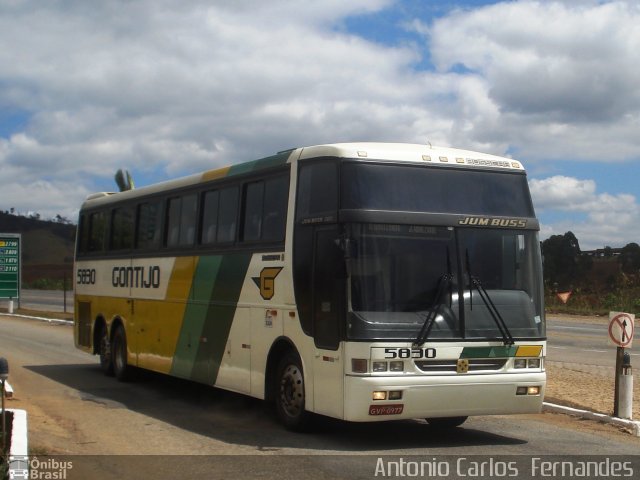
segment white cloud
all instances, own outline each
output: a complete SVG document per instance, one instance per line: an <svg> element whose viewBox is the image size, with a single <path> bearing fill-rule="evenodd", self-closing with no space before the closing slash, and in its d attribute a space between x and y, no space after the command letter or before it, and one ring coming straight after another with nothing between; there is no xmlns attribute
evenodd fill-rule
<svg viewBox="0 0 640 480"><path fill-rule="evenodd" d="M444 73L462 70L464 77L475 76L483 80L484 88L469 94L481 97L488 123L475 122L469 136L476 138L486 136L514 144L520 157L542 159L597 159L605 161L635 158L640 158L640 146L632 133L640 127L640 71L637 67L637 53L640 49L640 5L635 2L544 2L522 1L501 3L473 10L460 10L427 26L417 23L413 27L428 36L433 61L438 71Z"/></svg>
<svg viewBox="0 0 640 480"><path fill-rule="evenodd" d="M555 176L539 180L530 180L530 188L537 214L555 212L566 213L565 218L574 213L582 214L584 220L580 221L563 219L550 224L543 224L540 235L544 238L553 235L563 234L568 231L572 231L580 242L581 248L586 249L600 248L607 245L617 248L640 238L640 205L633 195L624 193L615 195L596 192L596 183L592 180L581 180L571 177Z"/></svg>

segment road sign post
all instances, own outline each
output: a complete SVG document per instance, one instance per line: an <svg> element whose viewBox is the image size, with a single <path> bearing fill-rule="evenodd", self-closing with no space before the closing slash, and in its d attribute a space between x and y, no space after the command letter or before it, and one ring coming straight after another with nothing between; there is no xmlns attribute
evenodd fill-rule
<svg viewBox="0 0 640 480"><path fill-rule="evenodd" d="M621 382L628 388L629 382L622 382L625 348L631 348L634 334L635 324L635 315L622 312L610 312L609 317L609 326L608 330L609 336L609 342L617 346L616 353L615 384L613 417L619 417L620 412ZM624 398L627 398L628 392L624 391Z"/></svg>
<svg viewBox="0 0 640 480"><path fill-rule="evenodd" d="M0 299L7 299L11 302L18 299L18 306L20 301L21 275L21 268L22 264L21 259L22 247L21 234L0 233Z"/></svg>

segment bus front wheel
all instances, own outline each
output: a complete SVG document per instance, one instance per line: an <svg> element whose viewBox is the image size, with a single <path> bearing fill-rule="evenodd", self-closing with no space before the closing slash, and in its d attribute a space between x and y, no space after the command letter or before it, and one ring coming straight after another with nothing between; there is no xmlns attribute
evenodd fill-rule
<svg viewBox="0 0 640 480"><path fill-rule="evenodd" d="M427 418L426 420L430 426L437 429L444 430L454 428L459 426L463 424L467 420L468 416L461 416L459 417L451 417L431 418Z"/></svg>
<svg viewBox="0 0 640 480"><path fill-rule="evenodd" d="M127 346L126 335L124 329L121 325L118 325L113 335L111 346L113 369L115 377L120 381L125 381L128 379L130 368L127 363Z"/></svg>
<svg viewBox="0 0 640 480"><path fill-rule="evenodd" d="M276 410L279 420L289 429L295 431L303 431L308 428L310 420L310 414L305 409L305 392L304 377L300 359L297 354L290 352L284 356L278 364L276 392Z"/></svg>

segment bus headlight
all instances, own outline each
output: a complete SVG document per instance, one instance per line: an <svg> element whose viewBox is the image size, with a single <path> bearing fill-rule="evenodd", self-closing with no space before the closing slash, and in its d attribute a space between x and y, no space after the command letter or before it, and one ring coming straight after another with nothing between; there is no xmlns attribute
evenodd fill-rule
<svg viewBox="0 0 640 480"><path fill-rule="evenodd" d="M541 366L541 359L539 358L530 358L532 359L528 359L527 364L528 368L540 368Z"/></svg>
<svg viewBox="0 0 640 480"><path fill-rule="evenodd" d="M533 369L537 369L541 368L542 362L542 358L515 358L514 361L514 369L523 369L528 368Z"/></svg>

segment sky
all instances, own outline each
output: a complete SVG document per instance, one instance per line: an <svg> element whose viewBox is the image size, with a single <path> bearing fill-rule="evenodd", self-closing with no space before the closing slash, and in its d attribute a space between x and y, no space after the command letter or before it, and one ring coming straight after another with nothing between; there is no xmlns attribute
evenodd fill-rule
<svg viewBox="0 0 640 480"><path fill-rule="evenodd" d="M0 0L0 210L74 218L85 196L96 191L114 191L114 171L127 167L138 186L269 155L292 147L348 141L393 141L450 146L517 158L525 165L543 239L572 230L584 250L640 242L640 65L640 2L634 1L314 0L123 0L119 1L53 0Z"/></svg>

